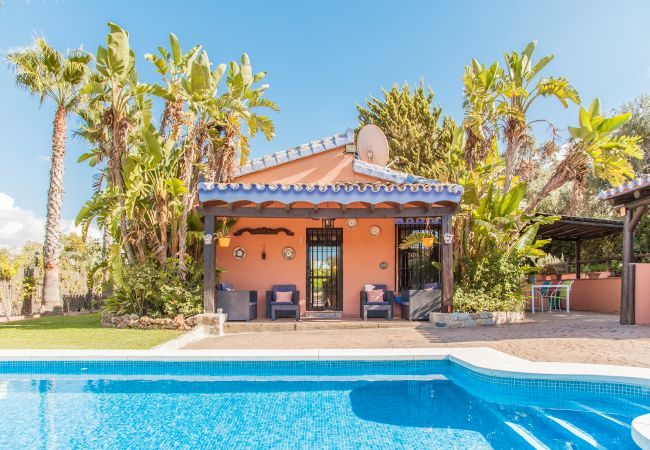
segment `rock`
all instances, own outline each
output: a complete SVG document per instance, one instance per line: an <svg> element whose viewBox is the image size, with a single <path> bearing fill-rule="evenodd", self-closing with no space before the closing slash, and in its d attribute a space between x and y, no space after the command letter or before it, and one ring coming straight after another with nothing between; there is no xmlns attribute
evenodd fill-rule
<svg viewBox="0 0 650 450"><path fill-rule="evenodd" d="M173 320L173 324L177 327L182 329L186 325L184 317L182 314L178 314Z"/></svg>

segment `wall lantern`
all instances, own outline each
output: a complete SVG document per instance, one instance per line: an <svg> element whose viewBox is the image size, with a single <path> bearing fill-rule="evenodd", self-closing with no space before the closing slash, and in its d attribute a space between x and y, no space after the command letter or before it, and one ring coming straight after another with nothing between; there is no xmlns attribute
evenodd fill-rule
<svg viewBox="0 0 650 450"><path fill-rule="evenodd" d="M207 245L211 245L213 241L213 235L211 234L204 234L203 238L204 240L204 244Z"/></svg>
<svg viewBox="0 0 650 450"><path fill-rule="evenodd" d="M443 235L444 243L447 244L452 244L453 238L453 234L448 232Z"/></svg>

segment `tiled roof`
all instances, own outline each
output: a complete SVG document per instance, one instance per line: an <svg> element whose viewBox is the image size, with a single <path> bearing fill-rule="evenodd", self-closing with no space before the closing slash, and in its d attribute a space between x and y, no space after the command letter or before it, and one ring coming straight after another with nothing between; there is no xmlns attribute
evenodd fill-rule
<svg viewBox="0 0 650 450"><path fill-rule="evenodd" d="M601 191L598 195L598 199L605 200L621 196L627 194L636 190L646 188L650 188L650 174L646 174L638 177L635 179L616 187L607 190Z"/></svg>
<svg viewBox="0 0 650 450"><path fill-rule="evenodd" d="M394 183L436 183L436 181L422 177L395 170L385 167L372 164L358 159L353 162L353 172L362 174Z"/></svg>
<svg viewBox="0 0 650 450"><path fill-rule="evenodd" d="M249 160L248 163L241 167L235 172L235 176L240 176L270 168L281 164L300 159L330 150L335 148L354 143L354 131L349 128L345 132L327 137L291 148L283 150L257 158Z"/></svg>
<svg viewBox="0 0 650 450"><path fill-rule="evenodd" d="M271 202L279 202L285 204L297 202L308 202L314 204L329 202L336 202L342 204L361 202L376 204L387 202L403 203L422 202L431 204L439 202L451 202L456 204L460 203L463 189L460 185L434 182L424 183L420 182L412 183L375 183L354 182L350 183L312 184L257 184L235 183L199 183L199 199L201 203L211 201L230 203L242 201L248 201L256 203Z"/></svg>

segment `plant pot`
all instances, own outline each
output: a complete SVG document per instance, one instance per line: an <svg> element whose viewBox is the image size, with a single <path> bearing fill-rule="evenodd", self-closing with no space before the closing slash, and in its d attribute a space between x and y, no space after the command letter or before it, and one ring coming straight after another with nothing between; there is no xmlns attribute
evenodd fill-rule
<svg viewBox="0 0 650 450"><path fill-rule="evenodd" d="M218 243L219 247L229 247L231 239L230 237L219 237L218 239Z"/></svg>
<svg viewBox="0 0 650 450"><path fill-rule="evenodd" d="M422 243L424 247L432 247L435 241L435 238L431 237L426 237L422 238Z"/></svg>

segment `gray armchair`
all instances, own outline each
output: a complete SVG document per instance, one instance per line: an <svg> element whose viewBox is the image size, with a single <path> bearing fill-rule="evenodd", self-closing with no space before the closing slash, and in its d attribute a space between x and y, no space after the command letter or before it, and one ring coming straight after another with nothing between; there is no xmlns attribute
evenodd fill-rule
<svg viewBox="0 0 650 450"><path fill-rule="evenodd" d="M229 283L221 283L217 286L216 301L216 308L221 308L227 315L227 321L248 321L257 319L257 291L246 291L234 290L233 285Z"/></svg>
<svg viewBox="0 0 650 450"><path fill-rule="evenodd" d="M411 290L405 288L401 290L400 303L401 315L402 319L411 321L416 320L429 320L429 312L437 312L441 311L441 292L439 283L429 283L424 285L424 289Z"/></svg>
<svg viewBox="0 0 650 450"><path fill-rule="evenodd" d="M290 317L294 315L297 321L300 317L299 299L300 297L296 285L289 284L291 285L273 285L271 290L266 292L266 317L274 319L277 314L278 318L281 315ZM276 292L291 292L292 296L291 303L285 302L276 302ZM276 305L276 309L272 307ZM274 313L273 309L277 310Z"/></svg>
<svg viewBox="0 0 650 450"><path fill-rule="evenodd" d="M388 290L386 285L382 284L373 284L373 290L383 290L383 301L379 302L368 302L368 293L364 288L360 293L360 316L363 320L367 320L370 317L384 317L388 320L392 320L392 314L394 299L394 293Z"/></svg>

